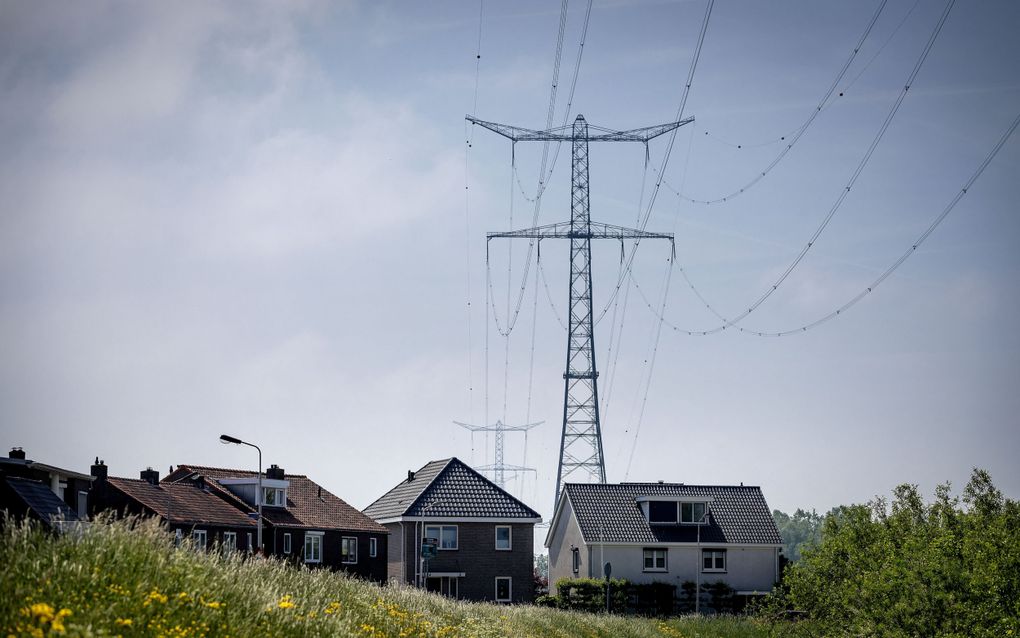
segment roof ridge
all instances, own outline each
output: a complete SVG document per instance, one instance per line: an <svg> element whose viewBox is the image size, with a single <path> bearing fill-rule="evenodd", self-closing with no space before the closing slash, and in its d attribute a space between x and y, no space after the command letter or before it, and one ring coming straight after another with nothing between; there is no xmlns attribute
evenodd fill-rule
<svg viewBox="0 0 1020 638"><path fill-rule="evenodd" d="M184 463L186 464L179 464L175 471L179 471L181 468L185 468L196 471L201 470L212 470L222 472L235 472L241 474L251 474L253 475L257 473L255 470L246 469L226 468L211 466L195 465ZM292 474L284 472L285 477L298 478L308 478L307 474ZM265 475L268 468L264 468L261 474Z"/></svg>

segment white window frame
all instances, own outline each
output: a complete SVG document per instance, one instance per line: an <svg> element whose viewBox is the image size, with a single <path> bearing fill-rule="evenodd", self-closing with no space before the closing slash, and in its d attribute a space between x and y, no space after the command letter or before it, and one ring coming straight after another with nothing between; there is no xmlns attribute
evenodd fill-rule
<svg viewBox="0 0 1020 638"><path fill-rule="evenodd" d="M207 546L208 537L207 530L201 529L194 529L192 532L192 537L193 543L196 547L204 550Z"/></svg>
<svg viewBox="0 0 1020 638"><path fill-rule="evenodd" d="M512 526L508 525L495 525L495 551L512 551ZM499 531L502 529L507 530L507 542L505 547L500 547Z"/></svg>
<svg viewBox="0 0 1020 638"><path fill-rule="evenodd" d="M305 533L305 540L304 563L322 563L323 542L324 532L316 531ZM309 551L310 548L315 551ZM314 540L314 542L309 542Z"/></svg>
<svg viewBox="0 0 1020 638"><path fill-rule="evenodd" d="M175 547L179 547L183 540L183 533L182 529L178 528L175 531Z"/></svg>
<svg viewBox="0 0 1020 638"><path fill-rule="evenodd" d="M341 538L341 564L357 564L358 560L358 541L357 537L345 536ZM351 555L350 549L353 544L353 560L348 559ZM344 545L347 544L348 551L345 556L344 549Z"/></svg>
<svg viewBox="0 0 1020 638"><path fill-rule="evenodd" d="M701 571L704 573L725 573L727 570L727 553L726 549L703 549L701 559ZM705 567L705 558L710 556L713 567ZM722 568L716 566L716 558L722 558Z"/></svg>
<svg viewBox="0 0 1020 638"><path fill-rule="evenodd" d="M668 548L663 548L649 547L642 550L642 572L668 572ZM650 568L647 564L647 560L650 556L653 565ZM658 566L658 558L661 558L661 567Z"/></svg>
<svg viewBox="0 0 1020 638"><path fill-rule="evenodd" d="M222 533L221 546L222 550L226 553L235 551L237 547L237 533L235 532L226 531Z"/></svg>
<svg viewBox="0 0 1020 638"><path fill-rule="evenodd" d="M252 534L251 532L247 532L246 536L247 544L247 549L249 552L253 552L255 548L254 545Z"/></svg>
<svg viewBox="0 0 1020 638"><path fill-rule="evenodd" d="M495 577L495 585L494 598L495 602L512 602L512 577L504 576ZM500 583L501 579L507 581L507 598L499 598L499 593Z"/></svg>
<svg viewBox="0 0 1020 638"><path fill-rule="evenodd" d="M283 553L289 555L292 550L292 538L290 533L283 533Z"/></svg>
<svg viewBox="0 0 1020 638"><path fill-rule="evenodd" d="M86 521L88 517L88 506L87 502L88 498L88 492L79 490L77 494L77 513L80 520Z"/></svg>
<svg viewBox="0 0 1020 638"><path fill-rule="evenodd" d="M377 537L369 537L369 557L373 558L377 557Z"/></svg>
<svg viewBox="0 0 1020 638"><path fill-rule="evenodd" d="M572 563L572 571L574 574L578 574L580 570L580 550L576 547L571 547Z"/></svg>
<svg viewBox="0 0 1020 638"><path fill-rule="evenodd" d="M269 487L263 486L262 491L262 505L269 507L286 507L287 497L287 488ZM271 504L265 496L271 492L273 496L273 501Z"/></svg>
<svg viewBox="0 0 1020 638"><path fill-rule="evenodd" d="M680 523L686 525L698 525L705 524L707 521L709 510L709 506L707 502L701 501L696 501L692 502L683 502L679 503ZM691 514L691 519L687 521L684 517L683 508L688 505L690 506ZM700 519L696 516L695 508L700 505L703 509Z"/></svg>
<svg viewBox="0 0 1020 638"><path fill-rule="evenodd" d="M426 524L423 528L423 540L426 538L436 538L438 542L437 547L438 551L455 551L459 549L459 530L457 525ZM450 529L454 530L454 545L451 547L444 547L443 532ZM428 529L439 529L439 536L429 536Z"/></svg>

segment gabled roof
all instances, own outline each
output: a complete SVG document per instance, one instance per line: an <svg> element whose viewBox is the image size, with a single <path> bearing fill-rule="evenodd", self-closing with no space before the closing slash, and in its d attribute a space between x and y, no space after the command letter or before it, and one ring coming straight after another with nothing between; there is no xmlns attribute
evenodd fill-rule
<svg viewBox="0 0 1020 638"><path fill-rule="evenodd" d="M4 457L0 457L0 469L18 469L22 468L47 473L54 473L66 478L72 478L87 481L93 480L92 476L78 472L57 467L31 460Z"/></svg>
<svg viewBox="0 0 1020 638"><path fill-rule="evenodd" d="M701 543L753 544L780 545L782 540L760 488L756 486L690 485L671 483L568 484L564 488L553 523L555 528L565 499L569 501L586 543L693 543L699 541L699 526ZM639 506L638 498L656 496L671 498L711 498L708 523L704 525L650 525Z"/></svg>
<svg viewBox="0 0 1020 638"><path fill-rule="evenodd" d="M109 477L108 484L157 515L173 523L207 524L231 527L256 527L256 522L247 516L245 512L210 491L190 483L162 483L155 485L143 480Z"/></svg>
<svg viewBox="0 0 1020 638"><path fill-rule="evenodd" d="M79 521L77 514L46 485L39 481L16 477L6 477L7 484L17 497L35 517L49 526L54 520Z"/></svg>
<svg viewBox="0 0 1020 638"><path fill-rule="evenodd" d="M304 475L285 474L285 479L290 482L287 491L287 508L263 507L263 518L271 524L280 527L304 528L320 530L331 529L380 533L389 533L387 529L376 522ZM194 474L201 476L208 480L210 488L218 491L224 498L232 501L236 506L251 511L255 510L216 481L221 479L242 478L256 478L256 473L251 471L191 465L181 465L163 480L163 484L182 480Z"/></svg>
<svg viewBox="0 0 1020 638"><path fill-rule="evenodd" d="M462 519L498 519L502 520L519 519L523 522L537 522L541 520L539 514L455 457L430 462L367 507L364 513L378 521L394 520L403 517L416 517Z"/></svg>

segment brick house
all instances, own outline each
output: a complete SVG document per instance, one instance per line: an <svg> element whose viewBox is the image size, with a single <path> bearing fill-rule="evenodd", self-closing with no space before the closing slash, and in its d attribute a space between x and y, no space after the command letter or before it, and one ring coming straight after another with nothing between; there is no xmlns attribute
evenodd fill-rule
<svg viewBox="0 0 1020 638"><path fill-rule="evenodd" d="M389 530L304 475L286 474L282 468L272 465L262 477L263 545L266 554L283 557L313 567L323 567L343 571L378 582L385 582L387 575L387 558ZM250 471L181 464L162 481L161 485L201 481L216 496L253 520L257 511L257 473Z"/></svg>
<svg viewBox="0 0 1020 638"><path fill-rule="evenodd" d="M686 485L682 483L621 483L617 484L564 484L545 542L549 551L550 585L554 593L556 581L562 578L590 577L601 578L604 562L612 563L612 576L636 583L663 582L679 587L684 582L725 582L743 597L769 592L778 580L782 540L760 488L755 486Z"/></svg>
<svg viewBox="0 0 1020 638"><path fill-rule="evenodd" d="M61 528L87 520L88 495L91 489L92 476L27 459L26 452L19 447L13 447L6 458L0 458L0 510L6 511L15 519L30 519L38 521L48 528Z"/></svg>
<svg viewBox="0 0 1020 638"><path fill-rule="evenodd" d="M179 482L160 482L158 472L151 469L141 471L139 480L108 476L108 467L97 459L90 469L95 481L90 509L93 513L109 510L122 514L159 517L179 542L188 537L199 547L209 549L217 547L229 550L254 551L257 525L242 509L222 498L204 481L199 479Z"/></svg>
<svg viewBox="0 0 1020 638"><path fill-rule="evenodd" d="M534 525L542 520L538 513L456 458L431 461L416 472L408 472L407 478L366 508L365 513L386 527L391 532L388 559L388 573L391 580L423 587L451 597L470 600L520 603L533 601Z"/></svg>

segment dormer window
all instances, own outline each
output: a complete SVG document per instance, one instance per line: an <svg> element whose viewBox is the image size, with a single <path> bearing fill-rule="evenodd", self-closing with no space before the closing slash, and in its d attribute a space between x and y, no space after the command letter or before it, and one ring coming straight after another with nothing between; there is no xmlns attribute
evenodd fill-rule
<svg viewBox="0 0 1020 638"><path fill-rule="evenodd" d="M639 507L649 523L653 525L702 524L707 523L707 515L710 498L685 497L647 496L637 498Z"/></svg>
<svg viewBox="0 0 1020 638"><path fill-rule="evenodd" d="M269 507L287 507L287 489L289 485L289 480L268 478L262 478L261 505ZM255 506L259 504L256 500L256 495L258 491L258 481L256 477L247 477L243 478L235 478L219 479L218 482L250 505Z"/></svg>
<svg viewBox="0 0 1020 638"><path fill-rule="evenodd" d="M263 487L263 505L268 506L286 506L286 488Z"/></svg>

